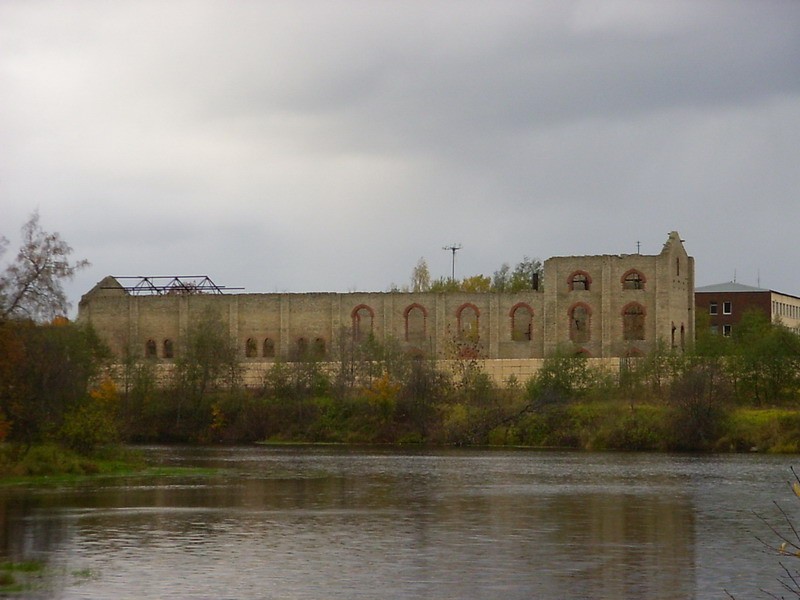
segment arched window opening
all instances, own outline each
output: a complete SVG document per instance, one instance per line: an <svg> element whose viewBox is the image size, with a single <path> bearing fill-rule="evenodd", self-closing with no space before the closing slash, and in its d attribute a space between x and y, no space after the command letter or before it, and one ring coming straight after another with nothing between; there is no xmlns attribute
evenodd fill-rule
<svg viewBox="0 0 800 600"><path fill-rule="evenodd" d="M307 357L308 353L308 342L306 338L301 337L296 340L296 352L297 358L301 360Z"/></svg>
<svg viewBox="0 0 800 600"><path fill-rule="evenodd" d="M245 356L248 358L252 358L257 356L257 345L255 339L251 338L247 338L245 346Z"/></svg>
<svg viewBox="0 0 800 600"><path fill-rule="evenodd" d="M533 312L529 305L523 304L518 304L511 310L511 331L512 341L530 341L532 338L532 324Z"/></svg>
<svg viewBox="0 0 800 600"><path fill-rule="evenodd" d="M145 358L157 358L157 349L155 340L149 339L145 345Z"/></svg>
<svg viewBox="0 0 800 600"><path fill-rule="evenodd" d="M426 326L427 328L427 312L425 308L418 304L413 304L406 308L404 316L405 320L405 341L416 344L423 343L427 340Z"/></svg>
<svg viewBox="0 0 800 600"><path fill-rule="evenodd" d="M674 320L671 324L671 348L675 349L676 345L676 332L677 328L674 322Z"/></svg>
<svg viewBox="0 0 800 600"><path fill-rule="evenodd" d="M681 351L685 350L685 326L682 322L680 330L680 337Z"/></svg>
<svg viewBox="0 0 800 600"><path fill-rule="evenodd" d="M680 276L680 259L678 256L676 259L676 276Z"/></svg>
<svg viewBox="0 0 800 600"><path fill-rule="evenodd" d="M577 304L571 308L569 315L570 319L570 339L575 343L587 343L590 339L590 324L591 312L588 306L584 304Z"/></svg>
<svg viewBox="0 0 800 600"><path fill-rule="evenodd" d="M645 286L645 279L642 273L637 270L633 269L625 274L622 279L623 289L628 290L643 290Z"/></svg>
<svg viewBox="0 0 800 600"><path fill-rule="evenodd" d="M165 339L163 342L163 358L170 359L174 358L174 345L171 339Z"/></svg>
<svg viewBox="0 0 800 600"><path fill-rule="evenodd" d="M320 337L316 337L314 341L312 351L313 358L317 359L321 359L325 357L326 353L326 343L324 339Z"/></svg>
<svg viewBox="0 0 800 600"><path fill-rule="evenodd" d="M588 273L581 271L576 271L569 277L569 287L570 291L589 291L591 286L591 278Z"/></svg>
<svg viewBox="0 0 800 600"><path fill-rule="evenodd" d="M275 344L273 340L269 338L265 338L263 342L263 357L268 358L275 358Z"/></svg>
<svg viewBox="0 0 800 600"><path fill-rule="evenodd" d="M628 341L633 340L645 340L645 312L643 307L637 303L629 303L623 310L623 339Z"/></svg>
<svg viewBox="0 0 800 600"><path fill-rule="evenodd" d="M479 311L473 304L465 304L458 309L457 314L459 338L463 340L474 341L478 341L479 337Z"/></svg>
<svg viewBox="0 0 800 600"><path fill-rule="evenodd" d="M369 338L373 331L374 319L374 313L373 309L366 305L360 305L354 309L351 314L353 331L353 337L354 341L359 342L363 341Z"/></svg>

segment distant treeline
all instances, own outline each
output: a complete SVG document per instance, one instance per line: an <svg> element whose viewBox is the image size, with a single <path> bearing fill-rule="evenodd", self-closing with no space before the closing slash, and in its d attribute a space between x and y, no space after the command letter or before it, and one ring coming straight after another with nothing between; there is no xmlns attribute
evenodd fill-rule
<svg viewBox="0 0 800 600"><path fill-rule="evenodd" d="M755 313L747 315L731 338L702 333L690 354L660 348L646 357L627 359L618 373L594 369L585 358L566 351L546 359L542 369L529 381L508 380L500 387L483 371L477 358L438 362L408 355L392 342L383 344L371 339L357 343L344 334L336 348L334 367L311 359L273 364L258 388L243 388L238 353L221 322L210 317L193 325L168 383L156 381L155 362L130 357L114 384L108 374L110 355L91 329L68 323L44 325L13 321L0 323L0 438L21 453L33 445L53 442L83 453L114 442L248 443L266 442L389 444L506 445L603 449L691 451L800 451L800 337Z"/></svg>

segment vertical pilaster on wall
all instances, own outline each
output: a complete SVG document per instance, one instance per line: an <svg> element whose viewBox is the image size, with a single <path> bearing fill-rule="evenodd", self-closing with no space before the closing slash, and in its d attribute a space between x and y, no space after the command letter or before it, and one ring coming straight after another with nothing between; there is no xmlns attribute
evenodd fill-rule
<svg viewBox="0 0 800 600"><path fill-rule="evenodd" d="M238 349L239 343L239 318L238 320L239 297L235 295L231 295L229 303L229 335L235 342Z"/></svg>
<svg viewBox="0 0 800 600"><path fill-rule="evenodd" d="M179 332L178 347L181 347L187 334L189 326L189 296L179 296L178 301L178 308L179 312L178 319L178 330Z"/></svg>
<svg viewBox="0 0 800 600"><path fill-rule="evenodd" d="M129 332L128 349L133 351L135 356L143 355L143 344L139 337L139 298L135 296L130 296L128 299L128 326Z"/></svg>
<svg viewBox="0 0 800 600"><path fill-rule="evenodd" d="M290 330L289 332L290 309L291 303L289 298L284 294L279 295L279 349L278 356L284 359L289 359L290 338L289 340Z"/></svg>
<svg viewBox="0 0 800 600"><path fill-rule="evenodd" d="M394 336L401 341L405 341L404 336L401 336L400 333L392 330L392 323L394 319L395 311L394 294L382 294L381 297L382 332L378 338L381 342L385 344L389 336Z"/></svg>
<svg viewBox="0 0 800 600"><path fill-rule="evenodd" d="M439 356L439 352L447 347L446 341L447 339L447 305L446 301L447 295L443 293L437 293L435 297L435 328L430 329L436 333L432 336L432 346L431 351L435 356Z"/></svg>
<svg viewBox="0 0 800 600"><path fill-rule="evenodd" d="M500 331L504 324L499 313L499 300L497 294L489 294L488 324L489 330L489 349L488 356L499 357L499 343Z"/></svg>
<svg viewBox="0 0 800 600"><path fill-rule="evenodd" d="M601 343L601 357L612 356L612 330L615 324L614 320L617 315L612 313L613 309L612 299L615 294L620 294L611 286L611 256L604 256L602 262L600 289L595 291L600 292L600 299L601 309L597 315L592 317L600 319Z"/></svg>
<svg viewBox="0 0 800 600"><path fill-rule="evenodd" d="M340 341L339 336L342 320L343 322L342 307L342 294L336 294L331 297L329 309L330 317L330 334L328 348L329 352L338 347Z"/></svg>
<svg viewBox="0 0 800 600"><path fill-rule="evenodd" d="M559 295L559 287L561 274L557 262L552 261L545 270L544 294L542 307L543 313L543 353L544 357L552 355L558 347L559 341L558 337L559 331L560 319L566 320L566 315L561 315L558 299Z"/></svg>

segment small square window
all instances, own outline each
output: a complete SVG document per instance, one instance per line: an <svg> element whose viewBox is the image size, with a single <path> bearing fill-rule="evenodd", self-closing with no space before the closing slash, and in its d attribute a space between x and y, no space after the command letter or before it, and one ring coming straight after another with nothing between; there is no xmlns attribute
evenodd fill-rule
<svg viewBox="0 0 800 600"><path fill-rule="evenodd" d="M709 305L709 314L712 315L717 315L718 313L718 307L717 302L711 302Z"/></svg>
<svg viewBox="0 0 800 600"><path fill-rule="evenodd" d="M724 324L723 327L723 336L728 337L730 337L731 333L731 328L733 327L729 324Z"/></svg>
<svg viewBox="0 0 800 600"><path fill-rule="evenodd" d="M726 301L724 302L723 303L723 314L728 315L732 314L732 302L730 301Z"/></svg>
<svg viewBox="0 0 800 600"><path fill-rule="evenodd" d="M716 335L719 333L719 329L717 325L712 325L710 328L710 332L715 335Z"/></svg>

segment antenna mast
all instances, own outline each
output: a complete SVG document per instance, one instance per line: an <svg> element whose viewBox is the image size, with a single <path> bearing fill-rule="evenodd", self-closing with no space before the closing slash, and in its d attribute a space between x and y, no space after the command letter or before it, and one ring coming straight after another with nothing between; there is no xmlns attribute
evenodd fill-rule
<svg viewBox="0 0 800 600"><path fill-rule="evenodd" d="M448 246L443 247L443 250L448 250L452 252L452 263L451 280L455 282L455 258L456 252L462 248L462 246L459 242L458 244L452 244Z"/></svg>

